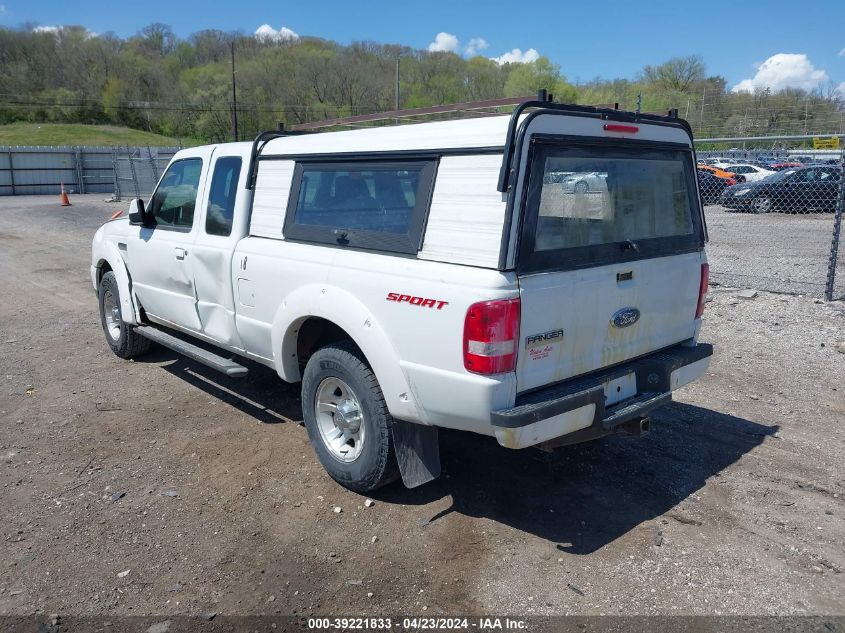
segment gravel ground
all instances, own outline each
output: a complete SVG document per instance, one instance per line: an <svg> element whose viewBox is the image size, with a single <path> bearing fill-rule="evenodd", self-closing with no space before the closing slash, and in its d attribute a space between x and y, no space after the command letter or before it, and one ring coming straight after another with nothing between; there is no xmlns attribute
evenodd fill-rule
<svg viewBox="0 0 845 633"><path fill-rule="evenodd" d="M501 449L492 439L454 432L441 434L444 477L413 491L394 484L373 497L375 504L334 484L318 465L301 424L298 386L284 385L266 368L251 365L248 380L231 380L161 349L133 363L115 358L105 345L88 276L89 241L96 227L117 208L90 196L74 196L74 206L63 210L52 197L0 198L0 504L0 614L130 615L361 614L845 614L845 474L844 354L835 347L845 336L845 304L762 292L748 300L725 288L714 289L701 338L717 346L710 372L654 416L654 431L641 439L612 438L547 453ZM724 221L813 222L815 218L725 216ZM718 222L711 220L711 237L719 234Z"/></svg>
<svg viewBox="0 0 845 633"><path fill-rule="evenodd" d="M763 215L730 211L718 205L705 206L705 212L709 235L708 254L711 265L711 280L722 285L764 289L772 292L802 294L823 299L830 258L834 219L834 213L793 214L780 212ZM845 240L841 240L837 265L834 298L845 299Z"/></svg>

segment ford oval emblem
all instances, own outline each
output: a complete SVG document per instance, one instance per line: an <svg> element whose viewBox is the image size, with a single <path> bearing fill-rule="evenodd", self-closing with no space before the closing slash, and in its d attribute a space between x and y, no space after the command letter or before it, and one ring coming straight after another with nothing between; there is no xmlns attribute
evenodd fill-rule
<svg viewBox="0 0 845 633"><path fill-rule="evenodd" d="M640 317L640 312L637 308L631 307L626 307L615 312L611 318L611 323L614 327L621 328L627 327L637 322Z"/></svg>

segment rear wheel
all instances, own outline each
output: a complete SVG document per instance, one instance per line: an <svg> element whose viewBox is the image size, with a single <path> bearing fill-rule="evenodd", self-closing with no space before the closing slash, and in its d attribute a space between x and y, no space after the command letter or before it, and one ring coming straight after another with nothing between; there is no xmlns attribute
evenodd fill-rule
<svg viewBox="0 0 845 633"><path fill-rule="evenodd" d="M751 205L751 212L759 214L772 212L772 200L767 196L761 196L752 200Z"/></svg>
<svg viewBox="0 0 845 633"><path fill-rule="evenodd" d="M320 349L311 356L304 371L302 385L302 399L303 415L310 442L320 462L331 477L346 488L358 492L368 492L394 481L399 475L393 444L391 430L393 420L389 413L382 392L373 372L356 346L347 342L337 342Z"/></svg>
<svg viewBox="0 0 845 633"><path fill-rule="evenodd" d="M101 322L107 343L111 349L117 356L127 359L142 355L149 350L151 342L138 334L133 327L122 320L120 311L121 299L117 281L113 272L109 271L102 277L98 291Z"/></svg>

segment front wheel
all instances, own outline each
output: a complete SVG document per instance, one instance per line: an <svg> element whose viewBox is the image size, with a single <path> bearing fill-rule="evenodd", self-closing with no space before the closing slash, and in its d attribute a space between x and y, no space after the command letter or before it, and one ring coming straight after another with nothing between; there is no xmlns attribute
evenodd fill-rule
<svg viewBox="0 0 845 633"><path fill-rule="evenodd" d="M115 355L127 359L142 355L149 350L151 342L138 334L132 326L122 321L120 310L120 295L117 281L113 272L109 271L103 275L99 287L99 306L101 321L107 343Z"/></svg>
<svg viewBox="0 0 845 633"><path fill-rule="evenodd" d="M358 492L372 491L397 479L399 475L392 438L391 427L393 422L376 378L359 349L351 343L338 342L319 349L308 361L302 379L302 401L303 415L310 442L320 462L331 477L346 488Z"/></svg>

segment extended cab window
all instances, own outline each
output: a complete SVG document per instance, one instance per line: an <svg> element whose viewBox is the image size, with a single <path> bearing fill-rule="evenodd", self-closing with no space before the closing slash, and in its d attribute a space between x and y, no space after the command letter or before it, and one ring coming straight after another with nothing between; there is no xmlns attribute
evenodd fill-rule
<svg viewBox="0 0 845 633"><path fill-rule="evenodd" d="M242 162L241 157L221 157L216 160L211 182L205 227L206 234L226 237L231 234L238 183Z"/></svg>
<svg viewBox="0 0 845 633"><path fill-rule="evenodd" d="M171 164L158 186L150 202L150 210L156 220L156 227L188 229L192 228L198 187L202 170L202 160L198 158L192 158L177 161Z"/></svg>
<svg viewBox="0 0 845 633"><path fill-rule="evenodd" d="M533 152L525 214L525 230L520 253L520 268L527 271L586 267L668 255L695 250L703 247L703 231L695 184L695 172L690 151L671 147L605 144L538 142Z"/></svg>
<svg viewBox="0 0 845 633"><path fill-rule="evenodd" d="M345 246L414 254L419 251L424 217L430 201L435 161L397 161L341 163L313 163L298 164L294 174L292 191L285 221L285 237Z"/></svg>

